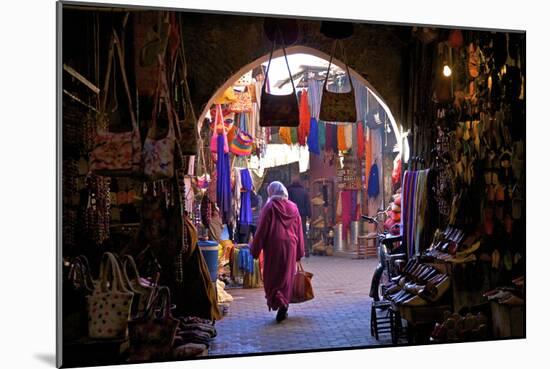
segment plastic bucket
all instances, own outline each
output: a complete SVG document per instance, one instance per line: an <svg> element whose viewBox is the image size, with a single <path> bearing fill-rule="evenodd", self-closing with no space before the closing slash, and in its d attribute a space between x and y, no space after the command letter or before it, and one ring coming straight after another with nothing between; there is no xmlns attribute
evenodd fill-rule
<svg viewBox="0 0 550 369"><path fill-rule="evenodd" d="M198 241L198 245L200 249L208 267L212 283L217 280L218 263L218 243L214 241Z"/></svg>

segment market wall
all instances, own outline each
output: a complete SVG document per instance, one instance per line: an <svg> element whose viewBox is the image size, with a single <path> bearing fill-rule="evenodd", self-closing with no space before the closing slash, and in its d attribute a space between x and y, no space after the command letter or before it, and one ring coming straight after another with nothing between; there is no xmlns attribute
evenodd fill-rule
<svg viewBox="0 0 550 369"><path fill-rule="evenodd" d="M196 113L200 114L209 100L221 86L244 66L269 53L272 46L264 31L264 17L193 13L186 12L183 16L183 33L188 69L188 80ZM403 40L409 40L411 33L411 27L361 24L356 23L352 36L344 41L347 59L349 66L370 82L387 103L395 117L399 120L401 112L403 48L407 45ZM320 33L321 21L315 20L298 20L298 35L295 44L316 49L330 55L333 40ZM142 13L138 15L141 27L150 27L146 24L157 21L154 13ZM150 74L137 72L137 84L150 82ZM136 48L145 35L136 25Z"/></svg>

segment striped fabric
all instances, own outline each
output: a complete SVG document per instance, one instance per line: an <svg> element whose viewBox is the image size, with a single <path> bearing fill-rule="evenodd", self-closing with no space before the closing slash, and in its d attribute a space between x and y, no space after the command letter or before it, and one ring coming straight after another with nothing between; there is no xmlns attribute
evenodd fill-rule
<svg viewBox="0 0 550 369"><path fill-rule="evenodd" d="M402 192L402 219L403 241L409 257L419 254L424 248L421 244L421 236L424 228L425 214L427 207L427 189L429 170L422 170L418 171L405 171L403 179Z"/></svg>

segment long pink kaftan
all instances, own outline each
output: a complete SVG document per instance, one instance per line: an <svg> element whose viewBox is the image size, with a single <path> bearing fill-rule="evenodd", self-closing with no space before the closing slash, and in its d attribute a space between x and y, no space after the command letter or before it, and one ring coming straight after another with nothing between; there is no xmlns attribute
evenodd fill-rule
<svg viewBox="0 0 550 369"><path fill-rule="evenodd" d="M264 253L264 262L263 279L266 298L269 309L276 310L289 304L291 297L293 280L296 269L296 262L304 256L304 243L301 220L297 207L292 201L281 199L271 199L264 207L261 212L257 229L254 236L251 252L254 258L258 258L262 249Z"/></svg>

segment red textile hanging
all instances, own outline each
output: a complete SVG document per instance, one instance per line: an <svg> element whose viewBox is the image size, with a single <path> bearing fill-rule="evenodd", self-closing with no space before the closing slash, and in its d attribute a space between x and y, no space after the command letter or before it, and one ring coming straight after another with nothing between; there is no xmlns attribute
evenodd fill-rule
<svg viewBox="0 0 550 369"><path fill-rule="evenodd" d="M401 159L397 159L396 161L395 159L393 165L394 163L392 174L392 182L394 185L398 183L400 181L401 177L402 166Z"/></svg>
<svg viewBox="0 0 550 369"><path fill-rule="evenodd" d="M368 185L368 179L371 168L372 160L372 145L371 130L367 128L367 134L366 136L367 138L364 144L365 148L365 187L369 186Z"/></svg>
<svg viewBox="0 0 550 369"><path fill-rule="evenodd" d="M309 135L310 127L310 120L311 118L309 108L307 91L303 90L300 97L299 112L299 116L298 139L298 143L302 146L306 145L307 136Z"/></svg>
<svg viewBox="0 0 550 369"><path fill-rule="evenodd" d="M357 155L359 159L360 159L363 154L365 149L364 146L364 135L363 124L362 122L358 122L357 127Z"/></svg>

